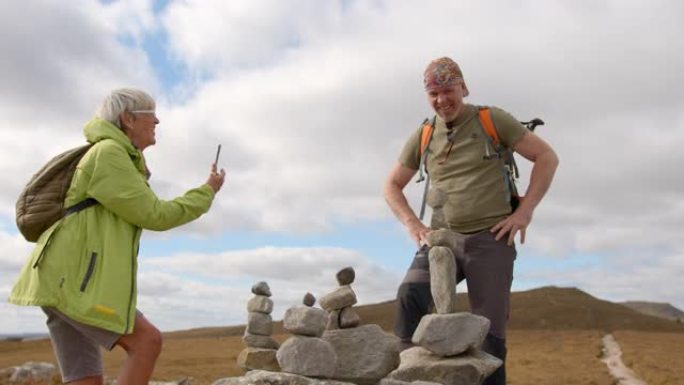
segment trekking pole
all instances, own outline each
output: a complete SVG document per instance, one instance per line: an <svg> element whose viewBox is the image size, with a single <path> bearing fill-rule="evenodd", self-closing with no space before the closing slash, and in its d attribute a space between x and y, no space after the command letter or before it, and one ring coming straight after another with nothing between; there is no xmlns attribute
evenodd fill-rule
<svg viewBox="0 0 684 385"><path fill-rule="evenodd" d="M429 174L426 177L425 184L421 206L419 218L422 222L425 213L426 207L427 194L428 192L430 179Z"/></svg>

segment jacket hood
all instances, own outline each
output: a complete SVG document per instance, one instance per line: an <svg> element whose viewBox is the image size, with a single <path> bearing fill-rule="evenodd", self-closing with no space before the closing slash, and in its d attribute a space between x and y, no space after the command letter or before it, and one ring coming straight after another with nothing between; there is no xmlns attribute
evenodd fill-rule
<svg viewBox="0 0 684 385"><path fill-rule="evenodd" d="M99 117L95 117L85 124L83 131L84 134L88 143L94 144L106 139L110 139L115 141L123 147L128 153L136 166L142 174L149 178L149 175L142 152L135 147L130 140L122 130L113 124Z"/></svg>

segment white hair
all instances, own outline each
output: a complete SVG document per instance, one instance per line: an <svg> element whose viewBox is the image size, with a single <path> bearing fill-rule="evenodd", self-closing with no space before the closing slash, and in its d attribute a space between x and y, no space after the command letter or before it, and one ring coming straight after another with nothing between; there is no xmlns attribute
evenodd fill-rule
<svg viewBox="0 0 684 385"><path fill-rule="evenodd" d="M112 91L106 96L101 105L96 112L96 116L101 118L121 128L120 121L120 115L126 111L145 110L155 110L155 101L151 96L142 90L131 88L120 88Z"/></svg>

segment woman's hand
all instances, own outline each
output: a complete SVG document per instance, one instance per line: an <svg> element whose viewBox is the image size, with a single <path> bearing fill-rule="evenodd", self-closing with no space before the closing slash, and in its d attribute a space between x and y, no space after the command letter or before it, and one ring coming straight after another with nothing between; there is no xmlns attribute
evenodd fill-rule
<svg viewBox="0 0 684 385"><path fill-rule="evenodd" d="M225 180L226 173L224 169L221 169L220 172L217 172L217 166L214 162L211 167L211 172L207 180L206 184L210 186L214 191L215 193L220 190Z"/></svg>

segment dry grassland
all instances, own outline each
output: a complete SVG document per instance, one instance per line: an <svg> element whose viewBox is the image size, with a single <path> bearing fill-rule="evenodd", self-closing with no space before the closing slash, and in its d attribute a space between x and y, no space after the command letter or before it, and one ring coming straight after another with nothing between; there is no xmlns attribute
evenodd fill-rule
<svg viewBox="0 0 684 385"><path fill-rule="evenodd" d="M507 383L513 385L612 385L616 383L609 373L605 365L600 359L602 351L602 332L582 330L574 331L521 330L508 330Z"/></svg>
<svg viewBox="0 0 684 385"><path fill-rule="evenodd" d="M509 330L508 378L511 385L612 385L616 383L600 360L602 332L597 331ZM167 338L153 377L158 380L176 380L189 376L195 379L195 384L210 384L218 378L242 375L243 371L236 364L236 357L244 347L239 336L223 337ZM684 385L682 378L676 373L684 357L681 349L684 344L684 333L629 332L613 333L625 352L625 363L630 366L651 385ZM0 368L18 365L27 361L39 361L54 362L50 344L48 340L21 342L0 342ZM105 369L107 376L115 376L125 354L119 348L104 354ZM275 338L281 341L288 335L279 335Z"/></svg>
<svg viewBox="0 0 684 385"><path fill-rule="evenodd" d="M643 332L627 331L620 331L613 333L620 346L623 353L622 360L629 367L642 379L650 385L684 385L684 333Z"/></svg>

